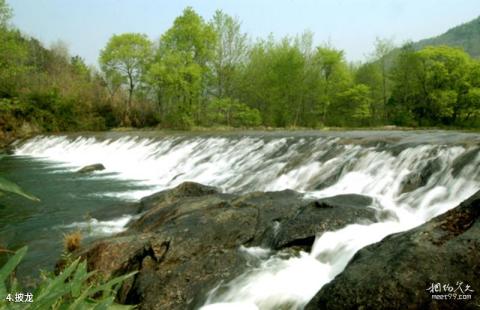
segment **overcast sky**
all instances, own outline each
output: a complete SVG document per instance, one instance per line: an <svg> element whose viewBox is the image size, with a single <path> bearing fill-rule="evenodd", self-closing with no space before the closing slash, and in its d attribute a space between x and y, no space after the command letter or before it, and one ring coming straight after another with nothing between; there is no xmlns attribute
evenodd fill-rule
<svg viewBox="0 0 480 310"><path fill-rule="evenodd" d="M71 54L77 54L84 58L88 64L96 65L99 52L105 45L111 35L126 32L138 32L147 34L152 40L157 40L163 32L171 26L174 20L186 6L191 6L208 21L217 8L233 16L237 16L242 22L243 31L249 33L252 38L265 37L271 32L278 38L287 35L293 35L309 30L315 33L315 44L328 43L345 51L347 59L351 61L364 60L372 51L372 47L376 37L393 38L397 44L409 40L417 40L441 34L452 27L471 20L480 15L480 0L277 0L199 0L195 1L175 0L166 1L142 0L6 0L14 10L13 24L27 34L38 38L47 46L60 39L68 44Z"/></svg>

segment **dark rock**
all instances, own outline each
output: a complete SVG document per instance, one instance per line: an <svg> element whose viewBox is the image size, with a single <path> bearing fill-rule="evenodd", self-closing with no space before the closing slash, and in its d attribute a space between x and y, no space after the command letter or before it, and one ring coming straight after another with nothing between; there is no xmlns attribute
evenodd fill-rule
<svg viewBox="0 0 480 310"><path fill-rule="evenodd" d="M355 163L356 159L352 158L344 162L331 168L331 170L323 174L316 176L317 177L310 182L314 185L312 189L315 190L321 190L330 186L338 182L343 175L345 171L350 171ZM324 154L319 159L320 162L324 162L338 155L339 151L337 148L332 148Z"/></svg>
<svg viewBox="0 0 480 310"><path fill-rule="evenodd" d="M315 185L312 190L321 190L330 186L334 184L339 180L342 175L343 171L342 167L336 167L334 171L327 175L320 175L317 180L313 180L312 184L316 184Z"/></svg>
<svg viewBox="0 0 480 310"><path fill-rule="evenodd" d="M275 247L276 249L297 245L303 247L305 251L310 251L312 245L316 234L326 231L330 231L339 229L349 224L361 222L376 222L376 215L373 208L368 208L372 203L372 198L365 196L352 194L348 194L320 199L309 203L299 208L297 213L293 216L288 218L285 222L280 225L278 235L275 239Z"/></svg>
<svg viewBox="0 0 480 310"><path fill-rule="evenodd" d="M400 142L393 144L386 147L385 150L386 150L391 153L394 157L396 157L404 151L410 148L413 148L419 145L418 143L412 142Z"/></svg>
<svg viewBox="0 0 480 310"><path fill-rule="evenodd" d="M431 176L435 173L441 170L441 164L438 158L428 162L421 170L417 172L413 172L406 176L406 177L402 182L400 186L401 188L401 193L410 192L426 185Z"/></svg>
<svg viewBox="0 0 480 310"><path fill-rule="evenodd" d="M124 284L119 293L119 301L128 304L140 304L140 309L194 309L202 305L208 292L222 282L227 283L247 270L252 262L245 252L240 250L240 246L274 246L278 249L289 247L298 252L299 247L311 246L316 234L325 230L335 229L362 219L375 220L375 210L366 206L368 201L367 197L347 196L320 200L316 202L304 200L301 194L290 190L275 192L260 192L243 195L221 194L214 188L195 183L187 182L173 189L155 194L142 200L141 217L133 222L126 231L118 235L95 242L80 255L88 259L89 270L97 270L105 276L119 275L136 270L140 271L135 278ZM296 230L290 239L287 234ZM304 238L303 243L296 238ZM308 223L301 223L308 218Z"/></svg>
<svg viewBox="0 0 480 310"><path fill-rule="evenodd" d="M456 178L466 165L474 161L474 160L480 151L480 148L476 148L465 152L465 153L459 156L453 161L452 166L452 175Z"/></svg>
<svg viewBox="0 0 480 310"><path fill-rule="evenodd" d="M14 141L10 139L4 140L3 141L0 137L0 154L13 155L14 155L15 148L14 145Z"/></svg>
<svg viewBox="0 0 480 310"><path fill-rule="evenodd" d="M342 273L331 282L323 287L309 303L305 309L468 309L478 309L479 301L477 294L480 287L480 191L455 208L414 229L389 236L377 243L366 247L355 255ZM432 293L428 291L432 283L451 286L457 290L456 294L463 294L457 289L459 281L464 283L461 287L465 292L466 284L475 292L464 293L471 294L472 300L436 300L432 298Z"/></svg>
<svg viewBox="0 0 480 310"><path fill-rule="evenodd" d="M142 198L140 202L140 212L142 212L164 204L172 203L177 200L188 197L199 197L207 195L215 194L219 193L217 189L213 187L208 186L193 182L185 182L173 189L162 191L146 197Z"/></svg>
<svg viewBox="0 0 480 310"><path fill-rule="evenodd" d="M103 164L97 163L99 164L94 164L85 166L78 170L77 172L80 173L89 173L91 172L105 170L105 168Z"/></svg>
<svg viewBox="0 0 480 310"><path fill-rule="evenodd" d="M361 207L366 207L370 206L373 202L372 198L367 196L356 194L342 194L344 195L339 195L331 197L323 198L315 201L314 206L318 208L326 208L324 207L333 208L355 208L359 209Z"/></svg>

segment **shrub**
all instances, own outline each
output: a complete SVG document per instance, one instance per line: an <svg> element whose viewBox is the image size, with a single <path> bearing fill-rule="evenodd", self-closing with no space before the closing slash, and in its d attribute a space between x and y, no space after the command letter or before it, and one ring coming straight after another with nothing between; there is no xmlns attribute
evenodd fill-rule
<svg viewBox="0 0 480 310"><path fill-rule="evenodd" d="M21 288L13 275L16 267L21 261L27 251L27 247L23 247L14 254L0 270L0 301L0 309L100 309L131 309L134 307L119 305L114 303L115 297L119 288L123 281L133 276L137 272L114 278L108 281L103 281L97 277L95 271L91 272L87 272L87 265L85 261L80 262L79 258L74 261L70 264L58 275L49 274L43 273L40 284L33 293L33 303L17 303L9 302L3 297L16 292L22 292Z"/></svg>
<svg viewBox="0 0 480 310"><path fill-rule="evenodd" d="M209 125L216 124L237 127L253 127L261 124L261 116L259 111L248 106L236 100L230 98L214 99L210 102L207 108L207 118Z"/></svg>

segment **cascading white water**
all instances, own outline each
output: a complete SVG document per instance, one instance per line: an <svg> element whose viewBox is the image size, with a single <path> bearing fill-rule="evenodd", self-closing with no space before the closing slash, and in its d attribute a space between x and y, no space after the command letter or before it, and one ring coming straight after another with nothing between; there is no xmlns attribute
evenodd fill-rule
<svg viewBox="0 0 480 310"><path fill-rule="evenodd" d="M137 199L159 190L173 187L185 181L194 181L219 187L223 190L231 192L255 190L279 190L288 188L302 191L306 190L316 176L325 177L336 172L327 164L323 166L315 160L329 151L338 138L308 139L288 138L264 139L257 137L232 138L226 137L205 137L191 138L177 137L158 139L131 137L100 141L94 138L79 137L72 140L62 135L54 137L38 137L28 141L17 148L14 154L32 156L62 163L64 168L74 171L83 166L95 163L103 163L107 169L99 175L111 172L117 173L116 177L128 180L136 180L143 184L152 186L151 190L146 191L123 193L124 198ZM360 148L346 145L338 148L339 157L343 156L353 158ZM301 150L308 146L307 153Z"/></svg>
<svg viewBox="0 0 480 310"><path fill-rule="evenodd" d="M104 164L107 170L92 177L114 177L129 180L135 180L151 187L148 191L133 191L122 194L127 199L136 199L159 190L175 186L185 181L194 181L218 187L227 192L236 192L292 189L300 191L310 198L352 193L367 195L374 198L374 207L381 211L387 211L395 216L374 224L354 224L333 232L327 232L317 237L311 252L287 259L273 253L256 249L248 252L259 257L263 261L259 266L220 288L210 292L204 310L221 309L276 309L280 307L302 308L322 286L330 281L343 270L350 259L360 248L380 240L387 235L414 227L457 205L480 188L480 154L476 154L454 178L452 172L454 160L475 146L468 147L459 144L421 143L398 145L396 151L383 146L368 147L353 143L347 143L339 136L313 137L267 137L253 135L241 137L218 136L214 137L172 137L156 138L126 137L108 140L80 137L73 139L62 136L34 138L17 147L15 154L31 156L57 162L65 169L75 170L82 166L99 162ZM437 160L439 166L425 185L410 192L401 193L401 184L410 173L420 171L431 160Z"/></svg>

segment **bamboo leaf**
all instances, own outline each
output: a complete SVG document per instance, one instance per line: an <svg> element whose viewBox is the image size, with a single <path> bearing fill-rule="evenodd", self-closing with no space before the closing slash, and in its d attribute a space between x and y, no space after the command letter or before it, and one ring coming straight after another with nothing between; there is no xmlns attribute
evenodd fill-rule
<svg viewBox="0 0 480 310"><path fill-rule="evenodd" d="M135 274L139 272L137 271L121 276L117 277L111 280L104 284L94 288L91 293L94 294L98 292L107 292L111 290L114 285L121 283L127 279L135 275Z"/></svg>
<svg viewBox="0 0 480 310"><path fill-rule="evenodd" d="M0 270L0 296L6 296L7 292L6 291L6 281L10 275L15 269L22 259L26 253L27 251L27 247L25 246L18 250L13 257L10 258L7 262Z"/></svg>
<svg viewBox="0 0 480 310"><path fill-rule="evenodd" d="M33 201L40 201L40 199L26 192L16 184L2 177L0 177L0 192L14 193L23 197L29 199Z"/></svg>

